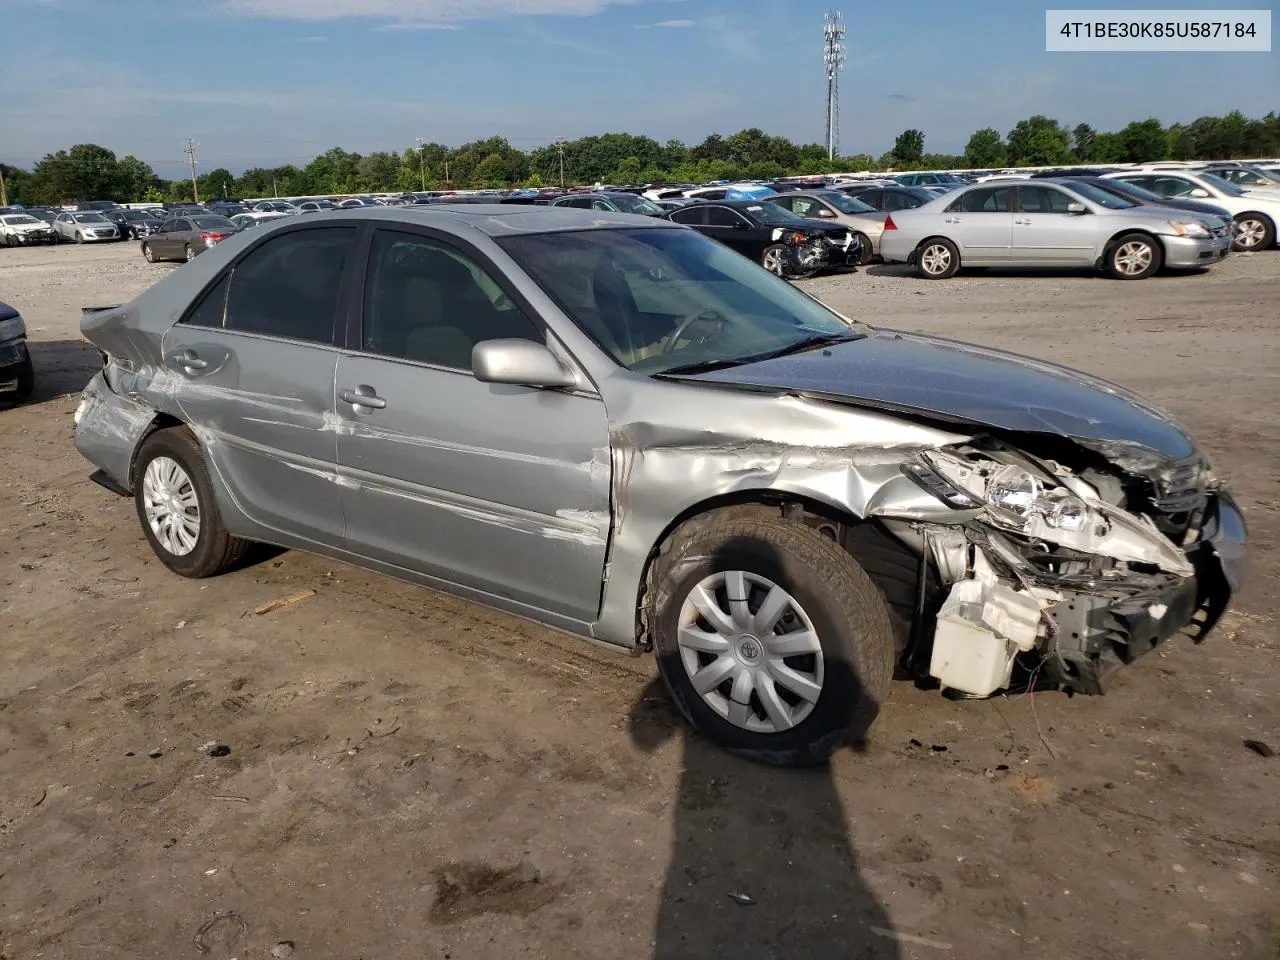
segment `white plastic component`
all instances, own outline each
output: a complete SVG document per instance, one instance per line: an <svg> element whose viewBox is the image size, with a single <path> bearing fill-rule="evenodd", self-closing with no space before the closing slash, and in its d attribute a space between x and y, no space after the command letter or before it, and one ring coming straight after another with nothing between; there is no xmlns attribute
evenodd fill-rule
<svg viewBox="0 0 1280 960"><path fill-rule="evenodd" d="M937 616L930 672L945 687L975 696L989 696L1009 683L1017 652L1030 650L1035 646L1041 614L1041 603L1028 593L1016 591L997 580L979 552L974 578L961 581L953 586Z"/></svg>

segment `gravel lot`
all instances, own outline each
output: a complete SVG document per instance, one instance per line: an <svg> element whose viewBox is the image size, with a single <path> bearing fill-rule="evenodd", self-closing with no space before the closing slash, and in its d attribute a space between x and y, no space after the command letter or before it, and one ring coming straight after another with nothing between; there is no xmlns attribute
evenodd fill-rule
<svg viewBox="0 0 1280 960"><path fill-rule="evenodd" d="M826 771L765 770L730 758L684 730L645 659L627 659L502 614L304 554L281 553L216 581L188 582L167 573L145 545L131 505L94 486L70 439L72 410L98 359L78 335L79 307L124 301L176 266L146 265L133 243L0 251L0 295L28 318L37 370L37 401L0 414L0 958L273 956L339 960L544 957L641 958L1276 958L1280 952L1280 761L1246 749L1245 738L1280 746L1276 535L1280 529L1280 252L1233 257L1210 273L1126 283L1079 275L986 272L933 283L881 265L805 285L841 310L882 325L941 333L1065 362L1133 386L1168 406L1194 430L1238 491L1252 528L1254 577L1212 641L1200 649L1180 640L1121 674L1107 698L1056 695L955 703L899 683L864 752L840 754ZM315 596L258 616L255 607L303 590ZM224 757L201 752L209 740L230 748Z"/></svg>

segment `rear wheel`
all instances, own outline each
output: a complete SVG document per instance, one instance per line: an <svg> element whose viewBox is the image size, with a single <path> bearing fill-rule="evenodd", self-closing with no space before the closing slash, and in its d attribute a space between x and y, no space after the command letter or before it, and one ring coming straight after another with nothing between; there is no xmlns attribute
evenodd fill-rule
<svg viewBox="0 0 1280 960"><path fill-rule="evenodd" d="M196 254L193 247L189 244L185 248L185 260L189 262L195 259Z"/></svg>
<svg viewBox="0 0 1280 960"><path fill-rule="evenodd" d="M886 603L865 572L840 546L810 527L786 519L768 508L732 508L693 519L670 537L651 569L647 584L646 615L662 675L679 709L696 729L734 753L756 761L787 766L823 763L840 744L863 737L889 693L896 651Z"/></svg>
<svg viewBox="0 0 1280 960"><path fill-rule="evenodd" d="M135 506L144 534L156 555L172 571L186 577L201 578L220 574L241 562L251 542L231 535L226 529L219 514L202 449L193 434L185 428L172 428L154 432L143 442L137 458L135 472Z"/></svg>
<svg viewBox="0 0 1280 960"><path fill-rule="evenodd" d="M1258 213L1243 213L1234 218L1234 232L1233 247L1236 251L1245 252L1268 248L1275 242L1275 225L1270 219Z"/></svg>
<svg viewBox="0 0 1280 960"><path fill-rule="evenodd" d="M1125 280L1137 280L1147 278L1159 270L1163 260L1163 252L1157 241L1147 235L1135 233L1119 237L1111 246L1106 258L1106 268L1113 278Z"/></svg>
<svg viewBox="0 0 1280 960"><path fill-rule="evenodd" d="M931 279L946 279L952 277L960 267L960 258L957 247L950 241L944 238L933 238L922 243L918 249L916 261L919 272L925 277Z"/></svg>

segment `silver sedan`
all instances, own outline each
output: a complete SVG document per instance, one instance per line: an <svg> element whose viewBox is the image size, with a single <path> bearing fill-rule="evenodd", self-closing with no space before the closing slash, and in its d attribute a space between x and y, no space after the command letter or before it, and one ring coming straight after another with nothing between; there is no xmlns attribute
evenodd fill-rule
<svg viewBox="0 0 1280 960"><path fill-rule="evenodd" d="M1210 266L1228 255L1232 240L1230 229L1217 218L1205 218L1185 212L1141 205L1076 180L1046 180L987 183L960 189L916 208L891 213L881 240L881 256L887 261L913 263L925 278L946 279L963 267L1096 267L1121 280L1144 279L1164 267L1185 269Z"/></svg>
<svg viewBox="0 0 1280 960"><path fill-rule="evenodd" d="M120 239L120 233L117 226L101 214L92 212L65 212L56 216L52 224L55 240L72 241L78 243L112 241Z"/></svg>
<svg viewBox="0 0 1280 960"><path fill-rule="evenodd" d="M81 330L105 357L75 413L75 441L105 488L133 499L143 534L160 561L182 577L210 577L242 564L252 540L308 550L487 603L636 655L652 650L676 704L700 730L739 754L774 763L814 763L866 729L887 697L895 666L972 697L1039 684L1096 694L1111 671L1190 626L1202 640L1238 589L1245 561L1245 527L1232 498L1193 439L1166 414L1119 386L1008 353L870 327L841 315L722 244L666 220L600 211L470 204L319 213L241 231L122 306L86 313Z"/></svg>

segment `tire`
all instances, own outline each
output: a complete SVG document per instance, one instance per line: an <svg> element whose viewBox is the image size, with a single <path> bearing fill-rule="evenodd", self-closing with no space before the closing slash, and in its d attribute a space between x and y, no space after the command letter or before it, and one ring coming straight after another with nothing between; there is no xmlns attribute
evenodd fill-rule
<svg viewBox="0 0 1280 960"><path fill-rule="evenodd" d="M655 648L659 669L678 708L697 730L741 758L779 766L803 766L824 763L841 744L861 739L886 700L894 672L895 648L893 628L884 598L861 567L840 546L814 529L786 519L770 508L739 507L710 512L683 525L665 542L646 579L645 617ZM753 618L774 586L786 592L785 614L766 635L763 623L754 627L761 637L727 631L722 653L699 652L680 638L691 636L723 641L690 598L699 592L715 600L724 624L729 616L723 587L707 587L718 579L737 581L733 571L741 571L755 606L747 609ZM815 636L817 652L785 654L775 644L786 638L791 644ZM716 677L728 669L719 685L700 694L691 677ZM796 694L796 676L807 680L808 697ZM773 681L779 667L786 668L787 683ZM769 689L772 709L761 696Z"/></svg>
<svg viewBox="0 0 1280 960"><path fill-rule="evenodd" d="M187 263L195 259L196 254L193 247L189 244L185 246L184 256Z"/></svg>
<svg viewBox="0 0 1280 960"><path fill-rule="evenodd" d="M153 432L142 443L136 461L134 476L135 508L145 536L156 555L170 570L184 577L203 578L223 573L241 562L252 542L231 535L226 529L219 514L202 449L193 434L187 428L171 428ZM185 514L190 517L194 506L197 528L193 535L190 525L184 525L187 536L194 536L194 542L188 546L177 539L177 535L165 537L176 546L176 550L162 541L148 516L148 502L156 503L152 495L163 491L152 485L153 475L148 472L154 464L159 480L175 480L169 486L180 498L190 501ZM177 476L167 469L173 465L182 473ZM164 522L158 518L157 526L164 534Z"/></svg>
<svg viewBox="0 0 1280 960"><path fill-rule="evenodd" d="M81 231L76 231L74 237L76 244L81 244L85 243L83 235Z"/></svg>
<svg viewBox="0 0 1280 960"><path fill-rule="evenodd" d="M1140 280L1151 276L1159 270L1163 261L1163 251L1158 241L1146 234L1134 233L1120 236L1108 247L1104 263L1108 274L1118 280Z"/></svg>
<svg viewBox="0 0 1280 960"><path fill-rule="evenodd" d="M153 249L150 244L144 242L142 245L142 252L145 259L150 263L155 263L157 260Z"/></svg>
<svg viewBox="0 0 1280 960"><path fill-rule="evenodd" d="M1276 240L1276 228L1274 222L1262 214L1247 212L1233 217L1233 250L1240 252L1248 252L1270 248Z"/></svg>
<svg viewBox="0 0 1280 960"><path fill-rule="evenodd" d="M935 237L922 242L916 251L916 268L924 278L940 280L952 277L960 269L960 255L954 243L945 238Z"/></svg>
<svg viewBox="0 0 1280 960"><path fill-rule="evenodd" d="M858 258L855 262L855 266L863 266L870 262L873 255L871 242L867 236L861 232L855 230L854 234L860 245L860 250Z"/></svg>
<svg viewBox="0 0 1280 960"><path fill-rule="evenodd" d="M30 398L34 391L34 371L32 359L28 356L19 367L17 379L17 387L14 395L16 402L24 402Z"/></svg>
<svg viewBox="0 0 1280 960"><path fill-rule="evenodd" d="M777 276L785 278L787 274L786 267L786 247L781 244L774 244L765 248L761 256L761 265L767 270Z"/></svg>

